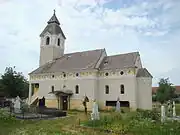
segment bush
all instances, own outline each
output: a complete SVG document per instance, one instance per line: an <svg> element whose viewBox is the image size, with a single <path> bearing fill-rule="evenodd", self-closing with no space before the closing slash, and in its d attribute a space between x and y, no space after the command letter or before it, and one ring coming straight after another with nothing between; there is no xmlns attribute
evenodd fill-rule
<svg viewBox="0 0 180 135"><path fill-rule="evenodd" d="M142 110L138 109L137 112L136 116L134 117L137 119L147 119L156 120L160 120L160 113L159 113L155 110Z"/></svg>
<svg viewBox="0 0 180 135"><path fill-rule="evenodd" d="M134 119L132 120L131 120L129 124L128 131L129 133L133 133L133 135L176 135L180 134L180 130L179 125L180 123L176 122L167 122L163 124L157 123L153 123L151 120L145 119L138 120Z"/></svg>
<svg viewBox="0 0 180 135"><path fill-rule="evenodd" d="M22 103L21 108L21 109L23 113L28 112L29 112L29 105L25 103Z"/></svg>

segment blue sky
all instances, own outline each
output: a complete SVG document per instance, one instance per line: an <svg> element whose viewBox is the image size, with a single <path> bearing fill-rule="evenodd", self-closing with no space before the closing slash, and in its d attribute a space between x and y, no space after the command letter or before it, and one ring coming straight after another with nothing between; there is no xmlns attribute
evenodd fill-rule
<svg viewBox="0 0 180 135"><path fill-rule="evenodd" d="M30 0L0 0L0 19L1 17L0 26L0 64L0 72L4 72L5 67L10 66L16 66L16 70L23 72L27 77L27 74L38 66L39 58L40 40L39 35L46 25L53 13L53 9L56 9L56 14L59 19L62 28L67 38L65 46L66 46L65 52L81 51L100 48L106 48L108 55L137 51L139 51L144 68L145 67L151 72L154 77L153 80L153 85L157 85L159 78L165 77L169 77L172 83L177 85L180 84L180 64L179 60L180 40L180 19L179 15L180 11L180 0Z"/></svg>

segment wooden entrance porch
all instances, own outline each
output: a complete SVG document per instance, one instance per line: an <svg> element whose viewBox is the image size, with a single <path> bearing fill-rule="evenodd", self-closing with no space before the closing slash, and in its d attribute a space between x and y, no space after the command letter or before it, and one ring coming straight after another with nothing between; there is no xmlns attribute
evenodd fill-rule
<svg viewBox="0 0 180 135"><path fill-rule="evenodd" d="M55 95L56 95L58 102L58 109L65 110L69 110L70 108L70 98L73 93L71 90L65 90L67 91L61 90L56 90L58 91L49 92L51 93Z"/></svg>

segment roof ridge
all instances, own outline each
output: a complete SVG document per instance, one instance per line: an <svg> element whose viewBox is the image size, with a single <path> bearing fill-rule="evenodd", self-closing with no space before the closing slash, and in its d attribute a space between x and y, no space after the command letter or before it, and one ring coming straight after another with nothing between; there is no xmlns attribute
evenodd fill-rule
<svg viewBox="0 0 180 135"><path fill-rule="evenodd" d="M139 51L135 51L137 52L132 52L119 54L111 55L105 57L113 57L123 55L132 54L136 53L139 54Z"/></svg>
<svg viewBox="0 0 180 135"><path fill-rule="evenodd" d="M97 64L101 58L101 57L103 53L104 51L105 53L105 47L102 51L101 49L101 53L97 61L96 62L95 66L93 67L96 68ZM100 67L101 63L100 64L98 68ZM104 59L105 58L103 58L102 63Z"/></svg>
<svg viewBox="0 0 180 135"><path fill-rule="evenodd" d="M100 51L104 49L95 49L93 50L81 51L74 52L63 54L65 55L69 55L77 53L83 53L95 51Z"/></svg>
<svg viewBox="0 0 180 135"><path fill-rule="evenodd" d="M153 79L153 77L149 71L145 68L139 68L137 73L136 76L137 77L152 77Z"/></svg>

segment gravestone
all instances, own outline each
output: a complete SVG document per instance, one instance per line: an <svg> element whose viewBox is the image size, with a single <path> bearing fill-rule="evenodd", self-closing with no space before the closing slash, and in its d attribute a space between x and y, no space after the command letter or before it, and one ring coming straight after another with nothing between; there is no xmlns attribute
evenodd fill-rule
<svg viewBox="0 0 180 135"><path fill-rule="evenodd" d="M19 96L17 96L14 102L14 113L21 113L21 100Z"/></svg>
<svg viewBox="0 0 180 135"><path fill-rule="evenodd" d="M42 107L42 99L39 99L38 105L39 103L39 105L37 106Z"/></svg>
<svg viewBox="0 0 180 135"><path fill-rule="evenodd" d="M166 116L172 117L172 108L170 107L172 107L170 99L167 104L168 115Z"/></svg>
<svg viewBox="0 0 180 135"><path fill-rule="evenodd" d="M43 95L42 102L42 106L45 107L45 97Z"/></svg>
<svg viewBox="0 0 180 135"><path fill-rule="evenodd" d="M163 104L161 107L161 122L164 122L165 120L165 116L166 118L165 113L165 108Z"/></svg>
<svg viewBox="0 0 180 135"><path fill-rule="evenodd" d="M84 109L85 107L85 113L87 116L87 102L89 102L89 100L87 96L85 96L83 103Z"/></svg>
<svg viewBox="0 0 180 135"><path fill-rule="evenodd" d="M173 117L176 117L176 110L175 105L175 101L173 101L173 108L172 106L173 112Z"/></svg>
<svg viewBox="0 0 180 135"><path fill-rule="evenodd" d="M120 102L118 97L116 104L116 112L120 112Z"/></svg>
<svg viewBox="0 0 180 135"><path fill-rule="evenodd" d="M98 109L98 103L97 105L96 101L94 101L92 109L91 118L91 120L99 120L100 119Z"/></svg>
<svg viewBox="0 0 180 135"><path fill-rule="evenodd" d="M176 101L171 102L171 104L168 104L168 114L171 114L169 115L168 115L167 120L175 120L180 121L180 117L176 115L176 111L175 102Z"/></svg>
<svg viewBox="0 0 180 135"><path fill-rule="evenodd" d="M41 99L39 99L39 107L45 107L45 98L44 97Z"/></svg>

